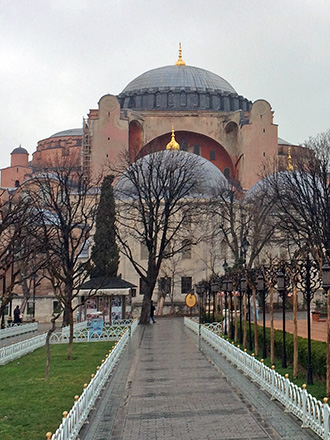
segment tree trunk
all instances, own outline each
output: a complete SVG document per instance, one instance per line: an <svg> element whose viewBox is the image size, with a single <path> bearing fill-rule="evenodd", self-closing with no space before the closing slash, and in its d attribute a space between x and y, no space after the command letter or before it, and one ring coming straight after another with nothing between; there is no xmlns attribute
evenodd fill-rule
<svg viewBox="0 0 330 440"><path fill-rule="evenodd" d="M259 349L258 342L258 330L257 311L256 290L253 286L253 300L254 318L254 346L255 356L258 356Z"/></svg>
<svg viewBox="0 0 330 440"><path fill-rule="evenodd" d="M23 293L23 300L20 307L21 313L22 315L23 313L24 315L27 304L27 303L30 297L30 291L27 284L27 280L24 271L21 276L21 285Z"/></svg>
<svg viewBox="0 0 330 440"><path fill-rule="evenodd" d="M271 365L274 365L275 361L274 344L274 318L273 299L273 288L274 287L270 286L270 333L270 353Z"/></svg>
<svg viewBox="0 0 330 440"><path fill-rule="evenodd" d="M45 381L48 381L49 379L50 363L50 338L52 334L55 330L56 324L56 319L54 316L51 320L52 326L48 331L47 333L46 340L45 349L46 347L46 355L45 374Z"/></svg>
<svg viewBox="0 0 330 440"><path fill-rule="evenodd" d="M139 324L141 324L145 325L150 323L150 315L151 299L153 291L153 287L151 289L149 285L147 291L144 295L143 300L142 307Z"/></svg>
<svg viewBox="0 0 330 440"><path fill-rule="evenodd" d="M297 379L298 373L298 339L297 318L297 307L298 303L297 298L297 288L295 284L293 284L293 341L294 345L293 350L294 348L293 357L293 377Z"/></svg>
<svg viewBox="0 0 330 440"><path fill-rule="evenodd" d="M64 309L63 314L63 319L62 326L64 327L70 325L70 309L71 307L70 302L67 302Z"/></svg>
<svg viewBox="0 0 330 440"><path fill-rule="evenodd" d="M73 341L73 337L74 331L73 333L74 327L73 316L73 312L72 308L70 308L69 323L70 327L70 331L69 342L67 358L68 360L72 360Z"/></svg>

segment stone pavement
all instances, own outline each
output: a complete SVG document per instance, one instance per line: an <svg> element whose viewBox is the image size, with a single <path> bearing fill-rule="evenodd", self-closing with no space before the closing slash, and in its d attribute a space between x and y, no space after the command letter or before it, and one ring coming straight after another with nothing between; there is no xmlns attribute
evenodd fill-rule
<svg viewBox="0 0 330 440"><path fill-rule="evenodd" d="M319 439L309 430L300 429L301 423L296 418L285 412L282 406L267 395L205 343L199 344L198 337L184 327L182 318L159 319L156 324L144 327L139 327L97 404L80 434L80 440L207 440L288 439Z"/></svg>
<svg viewBox="0 0 330 440"><path fill-rule="evenodd" d="M311 339L326 342L327 340L327 320L319 321L313 321L311 318ZM305 315L304 319L297 319L297 333L299 337L307 338L307 320ZM274 328L278 330L282 330L283 326L283 321L280 319L274 319ZM291 318L286 321L286 332L293 333L293 322ZM266 321L266 326L270 328L270 321ZM262 325L262 321L259 320L259 325Z"/></svg>

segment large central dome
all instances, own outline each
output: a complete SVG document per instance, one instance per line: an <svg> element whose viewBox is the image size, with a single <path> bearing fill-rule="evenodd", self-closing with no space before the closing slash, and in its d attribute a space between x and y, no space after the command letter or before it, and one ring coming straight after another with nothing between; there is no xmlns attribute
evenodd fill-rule
<svg viewBox="0 0 330 440"><path fill-rule="evenodd" d="M203 69L191 66L186 66L170 65L148 71L137 77L126 86L122 93L137 91L149 91L150 89L167 90L174 90L178 88L182 90L197 91L219 91L223 92L236 93L235 89L223 78L213 73Z"/></svg>
<svg viewBox="0 0 330 440"><path fill-rule="evenodd" d="M153 110L168 111L196 111L203 110L228 112L241 110L246 111L252 107L252 102L237 93L230 83L218 75L204 69L185 65L185 63L161 67L146 72L131 81L118 96L119 101L122 109L127 109L147 111Z"/></svg>

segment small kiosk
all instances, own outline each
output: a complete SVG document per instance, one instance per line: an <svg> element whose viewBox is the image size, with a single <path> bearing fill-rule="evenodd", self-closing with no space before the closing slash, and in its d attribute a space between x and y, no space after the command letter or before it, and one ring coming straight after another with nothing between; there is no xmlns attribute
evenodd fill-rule
<svg viewBox="0 0 330 440"><path fill-rule="evenodd" d="M132 318L132 297L136 295L136 286L118 277L111 278L93 278L81 285L79 290L80 306L77 315L77 321L81 321L85 320L90 321L96 318L103 318L103 322L111 324L118 320Z"/></svg>

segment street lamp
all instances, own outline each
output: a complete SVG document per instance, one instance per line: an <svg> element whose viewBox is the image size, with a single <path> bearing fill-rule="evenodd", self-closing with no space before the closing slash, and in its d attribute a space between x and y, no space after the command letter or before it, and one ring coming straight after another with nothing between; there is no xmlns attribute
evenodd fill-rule
<svg viewBox="0 0 330 440"><path fill-rule="evenodd" d="M249 333L249 350L252 351L252 338L251 319L251 307L250 302L251 290L248 284L247 280L244 275L243 278L241 280L241 289L242 293L246 295L248 300L248 313ZM246 316L245 319L246 321Z"/></svg>
<svg viewBox="0 0 330 440"><path fill-rule="evenodd" d="M240 344L244 343L243 342L242 320L242 303L243 295L246 291L246 278L243 276L240 281L239 292L239 316L240 326L239 324L240 332Z"/></svg>
<svg viewBox="0 0 330 440"><path fill-rule="evenodd" d="M227 288L230 300L230 313L229 317L230 323L229 321L230 326L229 327L229 331L230 339L234 340L234 335L233 316L233 303L232 299L233 287L233 282L231 279L227 281Z"/></svg>
<svg viewBox="0 0 330 440"><path fill-rule="evenodd" d="M282 357L282 366L283 368L287 368L286 344L286 331L285 327L286 303L286 294L285 277L285 273L281 270L280 270L277 275L277 286L278 292L282 299L282 315L283 325L282 330L283 336Z"/></svg>
<svg viewBox="0 0 330 440"><path fill-rule="evenodd" d="M262 298L263 321L263 358L264 360L267 356L266 343L266 335L265 314L265 299L266 295L265 286L265 282L264 277L262 272L261 271L257 279L257 289Z"/></svg>
<svg viewBox="0 0 330 440"><path fill-rule="evenodd" d="M215 320L215 316L216 304L216 300L215 302L216 295L219 291L219 283L217 281L213 281L211 284L211 288L210 288L212 293L213 299L213 313L212 311L213 323Z"/></svg>
<svg viewBox="0 0 330 440"><path fill-rule="evenodd" d="M227 300L228 288L228 281L226 280L224 280L222 284L222 289L224 293L225 299L225 306L224 329L224 335L228 335L227 328L227 312L228 304Z"/></svg>
<svg viewBox="0 0 330 440"><path fill-rule="evenodd" d="M205 321L204 308L204 288L203 283L199 282L195 287L196 287L196 293L198 294L199 300L199 322L200 324L204 322Z"/></svg>

